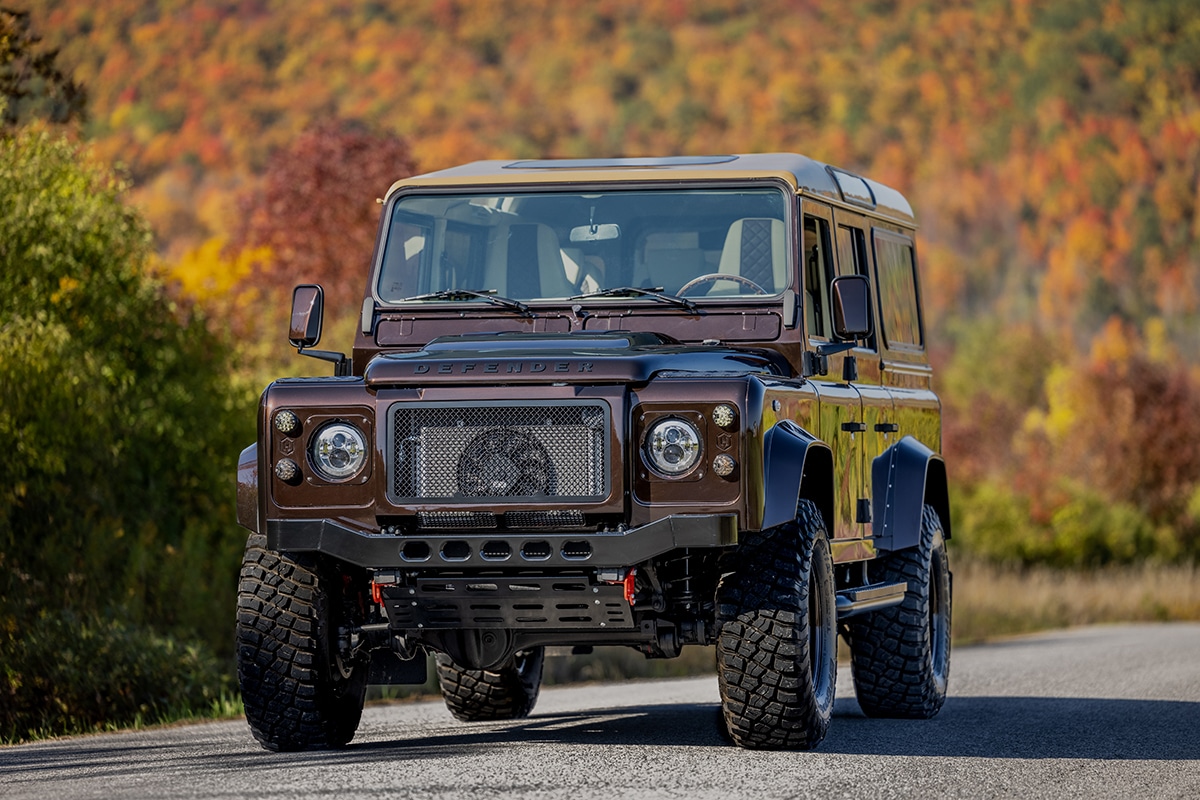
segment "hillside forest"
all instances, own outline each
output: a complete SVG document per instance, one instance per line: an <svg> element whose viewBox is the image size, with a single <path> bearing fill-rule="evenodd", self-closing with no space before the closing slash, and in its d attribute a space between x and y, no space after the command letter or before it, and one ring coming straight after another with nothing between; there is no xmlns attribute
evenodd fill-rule
<svg viewBox="0 0 1200 800"><path fill-rule="evenodd" d="M70 148L91 180L136 219L119 225L153 302L120 312L119 331L166 308L181 330L169 356L147 356L153 381L189 374L174 359L208 364L147 417L199 467L190 479L158 452L137 479L173 483L131 515L106 505L152 496L127 490L46 505L32 486L72 487L30 473L0 508L9 585L36 596L54 563L16 559L17 542L78 513L91 537L116 536L140 573L119 566L128 621L227 656L233 591L241 535L232 521L232 480L238 435L251 442L256 394L271 377L322 369L286 350L282 312L294 283L318 280L330 294L334 347L347 348L378 219L377 201L396 178L483 158L588 157L795 151L869 176L904 191L916 210L927 332L944 407L944 449L953 484L954 548L968 557L1008 564L1085 568L1150 561L1194 563L1200 555L1200 7L1192 0L691 0L396 0L240 0L4 0L37 34L63 74L87 96L8 93L0 135L43 154ZM68 357L71 324L60 300L90 275L67 271L18 313L0 302L4 338L36 319L47 357ZM185 550L216 575L185 598L192 611L169 604L167 578L139 591L131 588L164 557L176 586L187 585ZM186 392L212 399L207 427L188 420ZM0 374L24 375L13 366L20 347L0 347ZM80 598L88 581L103 586L99 570L79 566ZM190 504L156 514L173 492ZM0 59L0 77L29 66ZM0 425L21 426L21 418L0 411ZM33 74L29 86L46 88L54 80ZM102 366L104 340L89 342ZM155 627L168 607L170 628Z"/></svg>

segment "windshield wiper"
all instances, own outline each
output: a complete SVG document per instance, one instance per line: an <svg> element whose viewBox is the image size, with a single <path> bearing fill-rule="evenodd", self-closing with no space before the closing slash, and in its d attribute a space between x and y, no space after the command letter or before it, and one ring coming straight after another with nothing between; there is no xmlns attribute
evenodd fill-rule
<svg viewBox="0 0 1200 800"><path fill-rule="evenodd" d="M499 306L517 311L524 316L533 317L532 313L527 305L515 300L497 295L494 289L479 291L460 289L445 290L404 298L401 302L432 300L450 300L481 299Z"/></svg>
<svg viewBox="0 0 1200 800"><path fill-rule="evenodd" d="M698 308L695 303L685 298L663 292L663 287L642 288L629 286L606 289L587 293L568 298L572 300L607 297L648 297L679 307L683 308L692 313L698 313Z"/></svg>

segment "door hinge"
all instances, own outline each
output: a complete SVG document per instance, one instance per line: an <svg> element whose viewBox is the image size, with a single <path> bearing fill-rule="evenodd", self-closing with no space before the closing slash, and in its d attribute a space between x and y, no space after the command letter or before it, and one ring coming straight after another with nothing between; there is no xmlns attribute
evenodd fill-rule
<svg viewBox="0 0 1200 800"><path fill-rule="evenodd" d="M843 422L841 425L841 430L845 432L865 432L867 429L866 423L862 422L853 421L855 422Z"/></svg>
<svg viewBox="0 0 1200 800"><path fill-rule="evenodd" d="M828 372L828 358L821 354L809 351L803 352L803 362L802 366L805 377L820 376L825 376Z"/></svg>
<svg viewBox="0 0 1200 800"><path fill-rule="evenodd" d="M871 522L871 504L869 498L860 498L857 502L857 507L856 522L866 524Z"/></svg>

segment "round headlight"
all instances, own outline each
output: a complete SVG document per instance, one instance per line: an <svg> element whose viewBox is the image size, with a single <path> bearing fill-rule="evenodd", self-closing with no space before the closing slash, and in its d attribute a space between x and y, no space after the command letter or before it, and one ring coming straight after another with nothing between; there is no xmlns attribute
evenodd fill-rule
<svg viewBox="0 0 1200 800"><path fill-rule="evenodd" d="M679 475L691 469L699 460L701 449L699 432L690 422L677 418L667 418L656 423L649 429L644 448L649 463L659 472L669 475Z"/></svg>
<svg viewBox="0 0 1200 800"><path fill-rule="evenodd" d="M337 422L324 426L314 435L310 447L310 454L313 466L322 477L330 481L342 481L353 477L361 471L366 461L366 449L364 436L357 428L346 423Z"/></svg>

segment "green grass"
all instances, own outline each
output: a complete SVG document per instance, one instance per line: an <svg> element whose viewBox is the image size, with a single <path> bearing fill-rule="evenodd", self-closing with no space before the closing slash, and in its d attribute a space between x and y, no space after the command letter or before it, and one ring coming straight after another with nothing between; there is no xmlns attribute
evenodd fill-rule
<svg viewBox="0 0 1200 800"><path fill-rule="evenodd" d="M1039 566L1006 566L958 558L954 565L954 637L957 644L975 643L1010 635L1100 623L1184 621L1200 620L1200 569L1195 565L1153 565L1113 566L1088 570L1057 569Z"/></svg>

